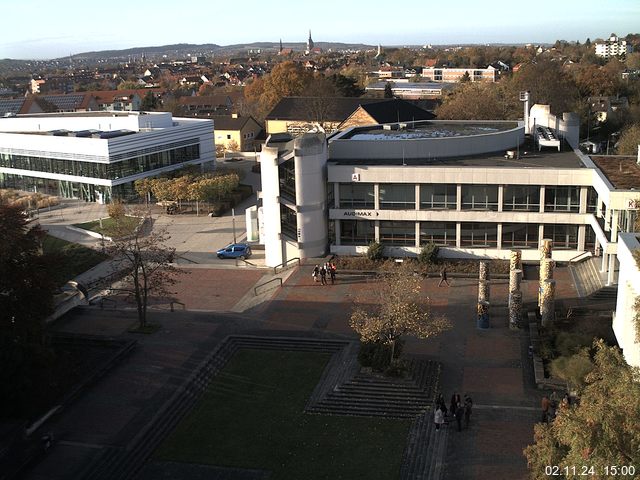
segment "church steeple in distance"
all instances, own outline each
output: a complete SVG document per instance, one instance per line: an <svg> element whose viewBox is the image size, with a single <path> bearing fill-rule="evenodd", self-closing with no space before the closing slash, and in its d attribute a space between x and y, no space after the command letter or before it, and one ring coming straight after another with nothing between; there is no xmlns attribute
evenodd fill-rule
<svg viewBox="0 0 640 480"><path fill-rule="evenodd" d="M307 41L306 52L308 55L312 51L314 47L314 43L311 36L311 30L309 30L309 36Z"/></svg>

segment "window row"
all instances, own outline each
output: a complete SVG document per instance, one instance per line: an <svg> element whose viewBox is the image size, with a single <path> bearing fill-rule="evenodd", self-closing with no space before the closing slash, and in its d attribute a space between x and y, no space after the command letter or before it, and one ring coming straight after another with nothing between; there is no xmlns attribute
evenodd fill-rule
<svg viewBox="0 0 640 480"><path fill-rule="evenodd" d="M200 158L200 146L197 144L144 155L113 163L96 163L92 162L6 154L0 154L0 167L42 172L113 180L173 165Z"/></svg>
<svg viewBox="0 0 640 480"><path fill-rule="evenodd" d="M407 246L414 247L416 243L416 222L400 221L379 221L379 239L375 238L375 221L340 220L340 245L367 245L375 240L389 246ZM498 223L465 222L460 224L460 247L498 248ZM539 224L502 223L501 244L502 248L537 248L539 240ZM419 222L419 245L431 243L441 246L455 247L457 243L457 222ZM578 249L578 225L555 224L543 226L543 238L551 238L555 249ZM595 238L592 231L589 227L586 242L587 249L595 244Z"/></svg>
<svg viewBox="0 0 640 480"><path fill-rule="evenodd" d="M502 211L523 211L540 212L540 186L506 185L503 190ZM455 210L457 206L457 184L419 184L419 209L448 209ZM380 184L379 189L379 208L385 210L416 210L416 189L414 184ZM498 185L465 185L461 185L461 210L482 210L497 211L499 206L498 197ZM572 186L562 186L558 187L545 187L544 211L579 212L580 204L580 187ZM361 183L339 184L340 203L338 208L358 208L371 209L375 208L374 184ZM593 213L596 209L597 196L593 188L589 188L587 198L588 202L587 211Z"/></svg>

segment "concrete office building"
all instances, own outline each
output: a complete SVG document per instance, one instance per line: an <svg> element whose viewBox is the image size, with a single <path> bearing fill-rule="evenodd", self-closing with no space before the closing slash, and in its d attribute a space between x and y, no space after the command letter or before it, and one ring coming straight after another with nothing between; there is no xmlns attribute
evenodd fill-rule
<svg viewBox="0 0 640 480"><path fill-rule="evenodd" d="M215 152L213 122L209 120L173 118L171 113L159 112L150 113L136 112L87 112L22 115L0 118L0 187L42 192L68 198L79 198L87 201L108 202L113 198L129 199L137 196L132 185L135 180L156 175L190 165L214 166Z"/></svg>
<svg viewBox="0 0 640 480"><path fill-rule="evenodd" d="M607 284L621 283L613 329L629 363L640 364L635 334L634 307L640 273L630 252L640 248L637 236L632 233L640 202L640 157L589 156L578 150L578 120L573 113L554 118L546 106L533 105L524 121L499 122L461 121L431 121L354 127L327 137L321 133L308 133L294 140L270 137L261 154L262 187L259 212L260 238L265 247L267 265L276 266L295 259L329 254L350 255L366 253L370 242L382 242L387 256L414 256L430 241L440 246L440 255L449 258L486 258L507 259L512 249L520 249L524 261L538 261L542 239L552 239L554 260L570 262L598 255L601 274L606 272Z"/></svg>
<svg viewBox="0 0 640 480"><path fill-rule="evenodd" d="M309 134L289 142L268 142L261 155L262 179L262 223L267 257L267 264L274 266L294 257L316 256L324 253L347 254L364 253L371 241L383 242L387 254L394 256L416 255L428 241L441 245L441 255L453 258L476 257L507 258L511 249L522 249L524 260L537 260L539 243L545 238L553 239L555 260L568 261L588 251L602 256L602 272L608 272L608 283L615 283L617 233L631 229L636 213L628 204L640 195L628 184L617 184L608 170L620 162L604 157L591 158L578 150L578 119L569 113L557 119L543 106L534 105L524 122L472 122L433 121L351 128L328 137L326 149L319 146L325 142L322 134ZM640 169L633 159L627 159L637 170L637 183L640 187Z"/></svg>

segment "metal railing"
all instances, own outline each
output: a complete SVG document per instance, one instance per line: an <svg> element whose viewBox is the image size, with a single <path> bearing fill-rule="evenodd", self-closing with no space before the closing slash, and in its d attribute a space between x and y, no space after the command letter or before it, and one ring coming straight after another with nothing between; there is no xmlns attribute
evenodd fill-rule
<svg viewBox="0 0 640 480"><path fill-rule="evenodd" d="M277 277L255 287L254 288L254 295L257 296L259 295L258 290L259 289L275 282L278 282L278 285L271 286L271 287L265 290L265 292L270 290L274 288L282 287L283 283L282 278L278 277Z"/></svg>
<svg viewBox="0 0 640 480"><path fill-rule="evenodd" d="M178 301L171 301L170 304L170 311L173 312L175 311L174 306L174 305L178 305L182 306L182 310L186 310L186 306L185 303Z"/></svg>
<svg viewBox="0 0 640 480"><path fill-rule="evenodd" d="M301 263L301 259L299 257L295 257L295 258L290 259L285 262L274 267L273 268L274 274L278 274L278 269L281 268L280 272L281 271L283 271L289 268L289 264L296 262L299 267Z"/></svg>

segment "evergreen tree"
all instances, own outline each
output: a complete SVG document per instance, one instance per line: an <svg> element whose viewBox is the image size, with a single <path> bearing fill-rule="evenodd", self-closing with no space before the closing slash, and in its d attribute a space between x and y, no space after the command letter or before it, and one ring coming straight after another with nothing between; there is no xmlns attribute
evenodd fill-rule
<svg viewBox="0 0 640 480"><path fill-rule="evenodd" d="M385 85L384 94L384 98L394 98L394 97L391 85L388 81Z"/></svg>

